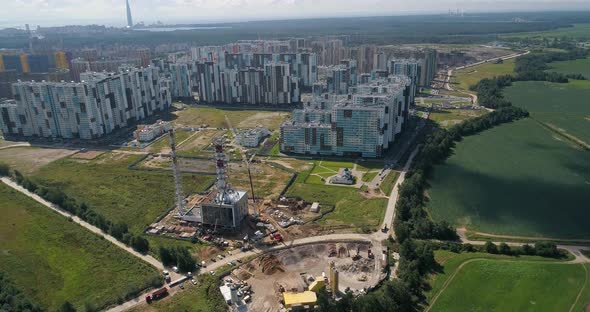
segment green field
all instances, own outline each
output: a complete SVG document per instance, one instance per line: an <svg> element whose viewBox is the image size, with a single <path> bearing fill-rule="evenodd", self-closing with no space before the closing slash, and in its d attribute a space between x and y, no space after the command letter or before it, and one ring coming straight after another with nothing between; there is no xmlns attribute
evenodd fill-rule
<svg viewBox="0 0 590 312"><path fill-rule="evenodd" d="M435 294L440 294L430 311L568 311L572 307L576 311L581 311L590 298L590 282L588 278L589 264L570 264L544 260L537 257L524 257L518 258L475 253L463 254L455 254L445 251L436 252L437 260L443 259L443 273L435 275L431 281L432 289L427 296L431 302ZM448 282L445 289L444 282ZM580 299L576 299L581 292Z"/></svg>
<svg viewBox="0 0 590 312"><path fill-rule="evenodd" d="M478 110L456 109L433 109L428 118L433 121L443 128L449 128L465 120L480 116L486 113L486 110Z"/></svg>
<svg viewBox="0 0 590 312"><path fill-rule="evenodd" d="M280 112L257 110L238 110L220 109L211 107L199 106L190 106L185 109L173 113L178 117L174 121L175 124L190 126L201 126L205 124L212 128L229 128L226 118L230 121L232 127L237 128L252 128L261 125L273 130L278 129L281 123L290 117L290 112Z"/></svg>
<svg viewBox="0 0 590 312"><path fill-rule="evenodd" d="M533 118L550 125L589 144L590 144L590 81L577 81L573 80L566 84L562 84L542 82L517 82L513 86L506 88L505 93L506 97L512 101L513 105L525 108L530 112Z"/></svg>
<svg viewBox="0 0 590 312"><path fill-rule="evenodd" d="M335 210L327 215L318 222L323 225L348 225L358 227L364 226L377 227L383 218L388 199L382 198L376 198L368 199L362 196L360 190L355 188L329 185L323 185L319 177L310 175L310 170L304 170L289 189L285 195L301 197L309 202L318 202L335 206ZM322 165L326 168L336 169L344 167L350 167L351 163L322 161ZM318 170L316 165L313 170L315 172Z"/></svg>
<svg viewBox="0 0 590 312"><path fill-rule="evenodd" d="M156 141L149 145L147 148L148 151L154 153L160 153L164 149L170 151L170 142L169 135L167 134L162 136ZM181 143L190 137L195 132L180 130L175 130L174 134L176 143L177 145Z"/></svg>
<svg viewBox="0 0 590 312"><path fill-rule="evenodd" d="M480 65L471 67L453 72L452 80L453 88L460 90L468 90L470 86L474 85L482 79L513 73L514 69L514 59L504 61L502 64L487 63Z"/></svg>
<svg viewBox="0 0 590 312"><path fill-rule="evenodd" d="M380 188L383 193L389 196L400 174L400 172L396 171L391 171L383 180L380 185Z"/></svg>
<svg viewBox="0 0 590 312"><path fill-rule="evenodd" d="M550 64L551 68L550 71L552 71L564 74L579 74L583 75L586 79L590 79L590 57L585 59L581 59L569 61L558 62L554 62Z"/></svg>
<svg viewBox="0 0 590 312"><path fill-rule="evenodd" d="M467 137L457 144L453 154L445 163L436 167L428 194L430 199L428 208L434 220L446 220L459 226L465 226L469 229L489 233L497 234L567 238L590 238L590 220L586 203L590 202L590 157L587 151L580 150L574 145L541 126L530 118L509 124L501 125L477 135Z"/></svg>
<svg viewBox="0 0 590 312"><path fill-rule="evenodd" d="M107 241L37 203L5 185L0 183L0 238L0 271L6 272L19 288L49 311L55 311L65 301L71 302L81 311L87 303L99 309L116 302L128 293L148 288L153 281L159 280L157 270Z"/></svg>
<svg viewBox="0 0 590 312"><path fill-rule="evenodd" d="M138 233L173 205L174 184L171 172L153 172L127 169L128 164L141 156L116 153L106 153L91 161L66 158L55 161L41 168L34 178L42 183L59 187L77 200L87 202L91 208L100 213L110 220L116 222L124 222L128 224L131 232ZM183 175L184 192L202 191L212 180L213 176Z"/></svg>
<svg viewBox="0 0 590 312"><path fill-rule="evenodd" d="M590 39L590 24L574 24L573 27L569 27L559 28L554 30L533 32L525 32L509 34L504 34L500 35L500 39L515 39L524 38L528 39L559 38L565 37L582 40L586 39Z"/></svg>

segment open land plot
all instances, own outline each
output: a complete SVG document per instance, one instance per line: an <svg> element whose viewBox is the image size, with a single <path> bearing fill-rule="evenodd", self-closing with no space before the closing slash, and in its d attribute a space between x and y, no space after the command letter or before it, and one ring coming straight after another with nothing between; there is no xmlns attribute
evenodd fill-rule
<svg viewBox="0 0 590 312"><path fill-rule="evenodd" d="M542 122L561 132L574 137L585 142L586 144L590 144L590 96L590 81L579 81L573 80L568 83L564 84L541 82L518 82L513 84L513 86L506 88L505 93L506 97L516 106L524 108L528 110L533 118Z"/></svg>
<svg viewBox="0 0 590 312"><path fill-rule="evenodd" d="M229 119L233 127L238 128L252 128L260 125L268 128L272 130L278 129L281 123L290 117L290 112L279 112L259 110L239 110L221 109L210 107L198 106L191 106L179 111L173 113L179 117L173 122L176 124L191 126L200 126L206 124L212 128L229 128L225 116Z"/></svg>
<svg viewBox="0 0 590 312"><path fill-rule="evenodd" d="M437 123L440 127L445 128L449 128L464 121L465 120L480 116L488 112L484 110L456 109L433 109L429 116L429 119Z"/></svg>
<svg viewBox="0 0 590 312"><path fill-rule="evenodd" d="M154 142L147 147L146 150L153 153L170 153L170 139L168 134L163 135ZM176 144L178 145L186 140L190 137L195 134L195 132L182 130L175 130L174 133Z"/></svg>
<svg viewBox="0 0 590 312"><path fill-rule="evenodd" d="M59 187L78 201L88 203L90 207L103 215L108 219L115 222L124 222L128 224L131 231L137 233L143 231L144 227L150 224L159 216L172 206L174 202L174 184L171 172L155 172L139 170L130 170L126 167L141 156L116 153L106 153L93 160L85 160L66 158L55 161L41 168L38 173L32 177L42 184ZM212 182L213 177L206 175L196 175L184 174L183 179L183 188L186 193L201 191Z"/></svg>
<svg viewBox="0 0 590 312"><path fill-rule="evenodd" d="M481 65L470 67L453 72L453 75L451 80L454 85L454 88L460 90L469 90L470 86L474 85L481 80L485 78L494 78L492 77L513 73L515 64L514 59L504 61L502 64L486 63Z"/></svg>
<svg viewBox="0 0 590 312"><path fill-rule="evenodd" d="M455 147L454 154L443 164L436 167L428 194L430 199L428 208L434 220L445 220L460 226L465 226L469 229L494 234L581 239L590 238L590 220L585 203L590 202L590 158L588 153L543 127L535 121L529 118L509 124L501 125L477 135L467 137Z"/></svg>
<svg viewBox="0 0 590 312"><path fill-rule="evenodd" d="M178 155L195 156L201 156L205 154L211 154L211 152L205 151L208 147L212 144L213 140L224 135L228 130L201 130L196 134L182 144L178 146Z"/></svg>
<svg viewBox="0 0 590 312"><path fill-rule="evenodd" d="M347 225L357 227L366 226L377 227L383 219L387 203L387 199L383 198L367 198L362 195L362 192L355 188L343 187L337 186L312 184L306 183L309 170L299 175L294 183L287 191L286 195L291 196L299 197L309 202L318 202L335 206L334 211L326 215L318 222L322 225Z"/></svg>
<svg viewBox="0 0 590 312"><path fill-rule="evenodd" d="M552 71L564 74L579 74L583 75L586 79L590 79L590 57L585 59L581 59L569 61L558 62L554 62L549 64L551 68L549 71Z"/></svg>
<svg viewBox="0 0 590 312"><path fill-rule="evenodd" d="M218 288L219 284L217 277L213 276L198 277L198 283L196 286L189 282L184 283L185 290L159 300L151 302L151 304L143 303L127 311L129 312L175 312L179 311L194 312L222 312L227 311L227 305L224 301L222 296Z"/></svg>
<svg viewBox="0 0 590 312"><path fill-rule="evenodd" d="M454 254L444 251L437 251L437 259L444 253L443 274L433 276L432 289L427 296L431 302L435 295L439 295L436 301L432 306L431 311L567 311L571 308L579 312L590 298L590 282L588 278L588 264L572 264L554 261L540 260L536 257L522 257L518 258L475 253L461 254Z"/></svg>
<svg viewBox="0 0 590 312"><path fill-rule="evenodd" d="M525 32L508 34L504 34L500 35L500 39L536 38L534 39L553 38L558 38L567 37L575 39L590 39L590 24L585 23L581 24L573 24L573 27L565 27L552 30L545 31L531 32Z"/></svg>
<svg viewBox="0 0 590 312"><path fill-rule="evenodd" d="M103 308L108 305L115 303L126 294L147 288L160 279L157 270L102 238L42 206L33 200L5 185L0 183L0 238L0 271L6 272L19 288L49 311L55 311L64 301L69 301L82 311L86 303L96 308Z"/></svg>
<svg viewBox="0 0 590 312"><path fill-rule="evenodd" d="M0 150L0 161L9 165L13 168L18 170L25 174L31 174L35 172L45 165L55 160L66 157L75 153L76 153L76 150L61 149L30 147L17 147Z"/></svg>

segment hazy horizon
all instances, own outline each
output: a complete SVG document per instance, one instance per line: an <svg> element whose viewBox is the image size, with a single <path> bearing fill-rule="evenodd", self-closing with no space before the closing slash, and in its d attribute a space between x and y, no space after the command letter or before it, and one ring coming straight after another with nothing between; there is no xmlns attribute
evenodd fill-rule
<svg viewBox="0 0 590 312"><path fill-rule="evenodd" d="M516 1L494 0L464 0L460 1L448 0L418 0L410 2L398 0L222 0L129 0L135 24L142 21L149 24L159 21L166 23L211 23L245 21L320 18L378 16L422 15L447 13L449 9L454 11L458 9L467 13L486 13L590 10L590 0L524 0ZM76 0L14 0L4 5L0 14L0 28L15 27L21 28L27 23L33 27L40 26L81 25L97 24L112 26L126 26L125 0L87 0L83 2Z"/></svg>

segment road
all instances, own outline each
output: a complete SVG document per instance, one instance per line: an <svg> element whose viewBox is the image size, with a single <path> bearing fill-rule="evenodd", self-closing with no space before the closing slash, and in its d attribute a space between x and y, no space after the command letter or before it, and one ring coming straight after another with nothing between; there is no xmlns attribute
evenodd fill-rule
<svg viewBox="0 0 590 312"><path fill-rule="evenodd" d="M409 171L411 164L419 149L417 146L408 159L393 188L391 193L389 197L388 203L383 222L381 229L388 228L386 233L379 231L373 234L379 239L382 240L386 239L391 234L395 239L395 234L393 230L393 221L395 217L395 211L396 205L399 195L399 189L400 185L404 182L406 174Z"/></svg>
<svg viewBox="0 0 590 312"><path fill-rule="evenodd" d="M557 248L561 249L566 250L575 256L574 260L567 262L570 263L590 263L590 259L582 254L581 250L590 250L590 246L584 246L564 244L557 244ZM468 239L466 234L467 230L464 228L458 228L457 233L459 236L462 243L468 243L474 245L484 245L487 241L473 240ZM505 243L510 246L519 247L524 245L528 243L514 242L505 242L501 241L491 241L497 245L501 243ZM504 238L509 239L518 239L523 237L513 236L504 236Z"/></svg>

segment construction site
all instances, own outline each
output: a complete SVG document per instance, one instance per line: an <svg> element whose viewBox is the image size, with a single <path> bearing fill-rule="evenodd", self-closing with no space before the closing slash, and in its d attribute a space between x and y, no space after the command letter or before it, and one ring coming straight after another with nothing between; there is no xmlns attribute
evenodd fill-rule
<svg viewBox="0 0 590 312"><path fill-rule="evenodd" d="M380 268L386 267L381 256L382 251L373 251L370 243L349 243L336 243L305 245L266 254L238 267L231 272L230 276L225 278L225 283L249 286L247 294L237 293L238 300L242 296L248 296L248 310L255 311L286 311L298 309L309 309L315 306L318 292L325 289L329 295L337 298L350 291L354 295L361 295L376 285L385 275ZM228 304L240 305L245 301L239 300Z"/></svg>

